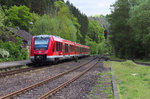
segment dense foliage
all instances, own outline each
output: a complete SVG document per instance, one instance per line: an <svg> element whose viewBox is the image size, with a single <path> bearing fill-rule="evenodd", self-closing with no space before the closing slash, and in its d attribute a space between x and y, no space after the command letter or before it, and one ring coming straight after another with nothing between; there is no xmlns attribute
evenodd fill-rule
<svg viewBox="0 0 150 99"><path fill-rule="evenodd" d="M19 28L24 30L28 30L28 25L30 21L31 23L31 14L28 7L24 6L13 6L9 8L6 12L7 18L8 16L7 23L6 21L7 26L15 27L19 27Z"/></svg>
<svg viewBox="0 0 150 99"><path fill-rule="evenodd" d="M113 5L112 6L112 14L108 15L108 18L111 25L110 27L111 31L111 37L112 35L111 42L113 46L115 55L121 58L142 58L140 59L146 58L150 58L150 46L149 48L150 42L150 21L149 23L150 17L149 18L150 13L150 9L149 4L150 4L150 0L143 0L141 3L141 0L117 0L115 4Z"/></svg>
<svg viewBox="0 0 150 99"><path fill-rule="evenodd" d="M97 15L89 17L90 21L91 20L97 21L99 25L107 30L109 30L109 27L110 25L106 16L100 15Z"/></svg>
<svg viewBox="0 0 150 99"><path fill-rule="evenodd" d="M36 21L32 29L32 33L35 33L39 35L40 34L47 34L56 35L69 40L73 41L77 41L76 36L77 32L78 34L80 33L79 30L80 25L78 23L76 18L72 15L71 14L68 7L61 1L57 1L56 3L55 1L55 6L57 6L59 10L58 11L57 16L49 17L51 16L46 15L46 14L41 17L38 21Z"/></svg>
<svg viewBox="0 0 150 99"><path fill-rule="evenodd" d="M88 17L84 14L83 14L75 7L71 4L70 4L68 0L66 3L69 7L70 8L70 12L77 18L79 25L80 23L80 28L79 28L81 35L79 33L77 34L77 38L79 41L79 43L85 44L85 40L88 30L89 22Z"/></svg>
<svg viewBox="0 0 150 99"><path fill-rule="evenodd" d="M0 4L4 6L5 7L10 8L11 6L15 6L16 5L17 6L24 5L31 9L31 11L37 13L41 15L45 14L45 13L49 15L53 15L56 9L55 10L54 2L56 1L60 1L58 0L0 0Z"/></svg>
<svg viewBox="0 0 150 99"><path fill-rule="evenodd" d="M4 23L7 18L5 15L5 13L1 6L0 7L0 27L4 26Z"/></svg>

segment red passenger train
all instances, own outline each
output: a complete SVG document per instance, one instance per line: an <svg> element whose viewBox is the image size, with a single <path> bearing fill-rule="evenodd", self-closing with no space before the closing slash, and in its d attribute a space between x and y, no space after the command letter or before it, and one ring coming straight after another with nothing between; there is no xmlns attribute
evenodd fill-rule
<svg viewBox="0 0 150 99"><path fill-rule="evenodd" d="M57 36L49 35L38 35L40 36L35 36L32 38L31 51L30 51L31 53L30 58L32 62L56 62L61 60L68 59L76 57L88 56L90 53L90 48L87 46L83 45L73 42L72 42L68 40L66 40Z"/></svg>

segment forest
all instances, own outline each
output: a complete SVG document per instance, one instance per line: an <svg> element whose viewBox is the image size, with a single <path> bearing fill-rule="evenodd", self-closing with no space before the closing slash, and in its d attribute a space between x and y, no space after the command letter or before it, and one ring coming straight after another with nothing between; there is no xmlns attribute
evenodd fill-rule
<svg viewBox="0 0 150 99"><path fill-rule="evenodd" d="M106 19L105 16L97 15L99 16L90 17L90 18L86 16L86 15L82 13L72 4L69 1L65 2L62 0L0 0L0 29L1 31L5 31L5 27L7 27L18 28L22 30L29 31L29 24L30 22L34 23L30 25L30 32L33 36L36 35L46 34L49 35L56 35L68 40L90 46L90 50L91 54L103 54L105 51L105 44L104 34L105 26L109 25L105 23ZM20 59L19 57L14 54L19 53L21 48L17 46L14 42L7 41L3 39L0 39L1 43L0 49L4 51L0 52L1 57L7 56L6 57L10 56L13 59ZM13 47L8 49L9 44L6 43L12 43L16 46L10 46ZM18 49L17 52L11 53L10 53L12 49ZM104 22L100 24L99 25L99 21L94 18L98 18ZM4 34L4 32L0 32L0 36ZM5 53L7 55L2 55ZM20 41L20 40L18 42L22 43ZM1 46L4 45L6 46ZM21 55L20 53L19 56Z"/></svg>
<svg viewBox="0 0 150 99"><path fill-rule="evenodd" d="M110 24L110 37L111 45L113 46L112 50L115 55L116 56L121 58L130 59L150 59L150 8L149 3L150 5L150 0L117 0L111 7L112 13L109 15L107 15L108 20Z"/></svg>

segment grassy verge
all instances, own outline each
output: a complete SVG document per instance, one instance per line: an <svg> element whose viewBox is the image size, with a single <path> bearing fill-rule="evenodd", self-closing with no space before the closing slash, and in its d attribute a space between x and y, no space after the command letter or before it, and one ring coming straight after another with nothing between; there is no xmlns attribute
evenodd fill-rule
<svg viewBox="0 0 150 99"><path fill-rule="evenodd" d="M150 60L142 60L136 59L135 62L143 63L150 64Z"/></svg>
<svg viewBox="0 0 150 99"><path fill-rule="evenodd" d="M150 67L141 66L136 64L131 61L127 61L125 62L112 62L113 66L114 73L116 80L117 86L119 91L120 97L122 99L149 99L150 97Z"/></svg>
<svg viewBox="0 0 150 99"><path fill-rule="evenodd" d="M145 59L141 60L139 59L135 59L135 62L144 63L150 64L150 59ZM114 60L115 61L116 60L121 61L125 61L125 59L121 59L115 56L108 56L109 59L113 61Z"/></svg>
<svg viewBox="0 0 150 99"><path fill-rule="evenodd" d="M124 61L126 59L121 59L117 57L113 56L108 56L109 59L112 60Z"/></svg>
<svg viewBox="0 0 150 99"><path fill-rule="evenodd" d="M111 77L110 66L108 62L104 62L104 66L107 70L103 72L100 72L97 74L98 76L97 84L94 86L90 93L87 97L90 99L114 99L113 96L112 88L111 83Z"/></svg>

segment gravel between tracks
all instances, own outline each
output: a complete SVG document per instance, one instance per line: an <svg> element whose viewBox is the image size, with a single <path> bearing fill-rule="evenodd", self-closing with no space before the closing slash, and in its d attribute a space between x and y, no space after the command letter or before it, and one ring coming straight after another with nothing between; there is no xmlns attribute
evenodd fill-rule
<svg viewBox="0 0 150 99"><path fill-rule="evenodd" d="M17 97L17 99L21 99L19 98L26 99L39 99L37 98L43 95L48 92L54 88L55 88L59 85L71 79L76 76L83 71L88 67L91 65L89 64L94 64L96 60L94 61L91 62L91 63L84 66L72 72L70 72L70 73L63 76L57 79L51 81L43 85L38 87L39 88L34 88L33 90L29 91L24 94Z"/></svg>
<svg viewBox="0 0 150 99"><path fill-rule="evenodd" d="M55 65L48 67L38 70L35 70L28 72L14 75L5 77L6 78L0 78L0 97L1 97L10 93L16 91L20 89L28 86L35 83L43 80L49 77L53 76L57 74L65 71L80 64L84 64L83 63L88 61L92 59L94 57L90 57L81 59L77 62L71 61L72 62L62 63L63 64L59 63L58 65Z"/></svg>
<svg viewBox="0 0 150 99"><path fill-rule="evenodd" d="M95 85L97 84L98 75L96 75L100 72L104 71L106 69L103 66L102 61L101 61L89 71L81 77L62 90L57 92L56 94L48 98L51 99L87 99L90 97L87 97L90 92L94 86Z"/></svg>

